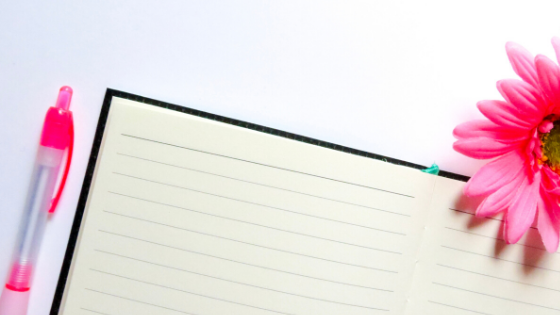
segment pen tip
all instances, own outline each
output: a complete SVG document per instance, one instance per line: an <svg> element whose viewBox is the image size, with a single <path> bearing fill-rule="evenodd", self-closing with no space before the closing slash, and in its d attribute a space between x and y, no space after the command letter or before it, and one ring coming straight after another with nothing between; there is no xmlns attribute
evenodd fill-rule
<svg viewBox="0 0 560 315"><path fill-rule="evenodd" d="M66 110L68 110L70 106L71 99L73 94L73 89L68 86L64 86L60 88L58 97L56 105L56 107Z"/></svg>

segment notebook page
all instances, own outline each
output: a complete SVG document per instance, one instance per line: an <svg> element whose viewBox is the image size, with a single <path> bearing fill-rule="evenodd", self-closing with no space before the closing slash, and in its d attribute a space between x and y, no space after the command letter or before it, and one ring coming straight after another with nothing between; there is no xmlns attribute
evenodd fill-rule
<svg viewBox="0 0 560 315"><path fill-rule="evenodd" d="M205 315L228 314L320 314L324 315L403 314L406 295L410 286L414 262L425 223L436 177L415 170L156 107L113 97L107 126L63 302L62 314L190 314Z"/></svg>
<svg viewBox="0 0 560 315"><path fill-rule="evenodd" d="M436 183L428 228L422 247L422 255L417 265L413 293L407 314L434 314L457 315L481 314L488 315L545 315L560 314L560 255L546 253L536 229L532 227L524 238L516 245L506 245L503 239L502 221L500 217L484 219L479 219L474 216L477 200L470 200L462 196L462 189L466 183L439 177Z"/></svg>

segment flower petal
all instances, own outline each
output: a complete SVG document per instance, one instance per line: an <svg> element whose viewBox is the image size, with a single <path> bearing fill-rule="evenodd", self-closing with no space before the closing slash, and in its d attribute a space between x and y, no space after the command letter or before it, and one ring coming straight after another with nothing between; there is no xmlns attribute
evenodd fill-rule
<svg viewBox="0 0 560 315"><path fill-rule="evenodd" d="M558 203L558 198L548 195L548 193L541 188L538 206L538 218L537 227L542 239L544 245L548 252L555 252L558 250L560 235L560 207Z"/></svg>
<svg viewBox="0 0 560 315"><path fill-rule="evenodd" d="M541 189L542 189L548 194L552 194L557 196L555 197L560 197L560 176L550 169L549 166L545 165L542 169L542 180Z"/></svg>
<svg viewBox="0 0 560 315"><path fill-rule="evenodd" d="M480 196L489 194L495 192L503 186L510 182L515 178L520 175L525 166L523 156L520 151L512 151L483 166L468 182L463 190L466 196Z"/></svg>
<svg viewBox="0 0 560 315"><path fill-rule="evenodd" d="M527 130L508 128L497 125L490 121L486 120L481 120L480 119L466 122L459 125L454 129L453 134L458 139L483 137L490 138L505 143L518 142L526 140L529 138L530 134Z"/></svg>
<svg viewBox="0 0 560 315"><path fill-rule="evenodd" d="M501 126L512 128L529 129L533 127L533 125L525 120L525 115L521 113L512 105L504 101L494 100L484 100L477 103L477 106L481 113L491 121Z"/></svg>
<svg viewBox="0 0 560 315"><path fill-rule="evenodd" d="M553 37L551 43L552 41L553 48L554 48L558 63L560 63L560 38L558 37Z"/></svg>
<svg viewBox="0 0 560 315"><path fill-rule="evenodd" d="M509 79L498 81L497 88L506 101L515 106L518 110L520 114L524 114L523 119L530 123L534 126L540 123L544 117L548 106L541 97L539 91L527 83L518 80Z"/></svg>
<svg viewBox="0 0 560 315"><path fill-rule="evenodd" d="M553 129L554 125L555 124L551 121L549 120L545 120L539 125L538 130L541 133L548 133Z"/></svg>
<svg viewBox="0 0 560 315"><path fill-rule="evenodd" d="M478 207L476 211L476 216L481 217L491 217L504 210L510 205L516 195L519 186L527 177L526 173L522 171L517 173L515 177L509 182L500 188L485 199L483 201Z"/></svg>
<svg viewBox="0 0 560 315"><path fill-rule="evenodd" d="M548 99L550 101L557 104L560 97L560 67L547 57L542 55L538 55L535 59L535 63L537 70L540 85L544 94Z"/></svg>
<svg viewBox="0 0 560 315"><path fill-rule="evenodd" d="M537 74L535 67L533 63L534 58L526 49L521 46L517 44L509 41L506 45L506 52L508 56L510 62L516 74L517 74L526 82L530 84L535 87L539 86L538 85Z"/></svg>
<svg viewBox="0 0 560 315"><path fill-rule="evenodd" d="M505 223L505 241L510 244L517 243L522 236L531 226L535 219L537 205L539 198L539 189L541 182L541 173L537 172L531 182L528 177L522 181L512 202L509 206L507 211Z"/></svg>
<svg viewBox="0 0 560 315"><path fill-rule="evenodd" d="M509 143L503 143L490 138L482 137L474 138L459 139L453 144L453 148L458 152L470 157L478 159L487 159L494 158L509 152L510 151L517 149L521 146L521 142Z"/></svg>

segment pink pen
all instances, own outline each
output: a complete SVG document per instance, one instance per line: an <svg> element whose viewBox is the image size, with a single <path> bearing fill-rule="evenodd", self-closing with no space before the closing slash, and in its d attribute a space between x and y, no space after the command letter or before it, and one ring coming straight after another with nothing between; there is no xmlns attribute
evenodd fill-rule
<svg viewBox="0 0 560 315"><path fill-rule="evenodd" d="M72 156L74 137L73 118L69 108L73 92L70 87L64 86L60 90L55 108L51 106L46 115L33 173L24 210L23 217L7 282L0 297L0 315L25 315L27 311L32 278L45 226L47 222L48 214L54 212L66 182ZM67 151L66 163L59 187L55 195L55 187L59 177L61 167Z"/></svg>

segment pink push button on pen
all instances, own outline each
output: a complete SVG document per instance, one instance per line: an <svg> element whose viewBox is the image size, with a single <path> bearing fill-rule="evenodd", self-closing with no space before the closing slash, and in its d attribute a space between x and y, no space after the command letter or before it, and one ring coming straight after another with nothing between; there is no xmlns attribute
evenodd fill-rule
<svg viewBox="0 0 560 315"><path fill-rule="evenodd" d="M7 281L0 297L0 315L26 315L30 292L32 278L36 264L37 257L49 213L53 213L65 185L72 157L74 134L72 114L69 110L72 94L72 88L64 86L60 90L55 108L51 106L46 115L33 173L25 205L22 221L17 239L16 246ZM59 187L55 195L56 184L60 174L60 170L67 151L66 165Z"/></svg>

